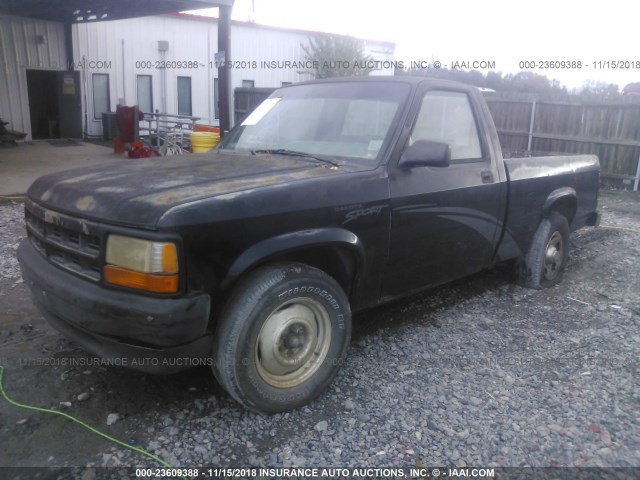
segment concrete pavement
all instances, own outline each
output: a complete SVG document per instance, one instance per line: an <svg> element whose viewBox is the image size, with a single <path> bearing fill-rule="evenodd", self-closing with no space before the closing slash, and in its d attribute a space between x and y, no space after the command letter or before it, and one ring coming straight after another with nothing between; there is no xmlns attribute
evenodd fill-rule
<svg viewBox="0 0 640 480"><path fill-rule="evenodd" d="M19 142L17 147L0 145L0 196L23 195L35 179L47 173L81 167L126 161L136 161L130 159L124 154L114 154L112 148L97 145L76 140L69 142L63 139L53 141L62 146L54 146L45 140L25 142Z"/></svg>

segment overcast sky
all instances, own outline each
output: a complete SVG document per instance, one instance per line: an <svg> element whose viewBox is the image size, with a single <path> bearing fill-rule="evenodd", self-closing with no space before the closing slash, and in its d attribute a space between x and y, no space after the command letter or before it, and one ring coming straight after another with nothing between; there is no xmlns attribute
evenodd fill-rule
<svg viewBox="0 0 640 480"><path fill-rule="evenodd" d="M444 65L450 65L452 61L495 61L496 70L505 74L521 71L519 61L582 61L582 69L533 70L550 78L556 78L568 88L581 87L586 80L596 80L619 84L620 89L629 82L640 81L640 55L638 35L640 19L634 2L615 0L594 3L571 0L538 0L534 2L501 1L445 0L438 2L421 0L242 0L236 0L232 15L236 20L251 20L261 24L345 34L375 40L386 40L396 43L395 60L439 61ZM634 68L612 68L611 61L631 62ZM602 62L599 69L593 62Z"/></svg>

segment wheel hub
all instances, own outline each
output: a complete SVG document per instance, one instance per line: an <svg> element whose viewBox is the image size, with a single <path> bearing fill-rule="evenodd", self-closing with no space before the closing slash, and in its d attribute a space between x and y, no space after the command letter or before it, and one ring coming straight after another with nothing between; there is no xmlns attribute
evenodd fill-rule
<svg viewBox="0 0 640 480"><path fill-rule="evenodd" d="M320 366L326 355L330 342L331 327L327 311L321 304L311 299L298 299L284 305L270 315L265 322L259 334L256 349L256 363L259 373L265 381L275 387L286 388L300 384L311 376Z"/></svg>
<svg viewBox="0 0 640 480"><path fill-rule="evenodd" d="M544 262L544 277L548 280L553 280L558 274L562 266L564 252L563 251L563 242L562 235L556 231L550 238L547 244Z"/></svg>
<svg viewBox="0 0 640 480"><path fill-rule="evenodd" d="M306 332L304 326L299 324L295 324L286 331L284 335L284 341L282 342L284 349L296 349L302 346L305 342L306 336Z"/></svg>

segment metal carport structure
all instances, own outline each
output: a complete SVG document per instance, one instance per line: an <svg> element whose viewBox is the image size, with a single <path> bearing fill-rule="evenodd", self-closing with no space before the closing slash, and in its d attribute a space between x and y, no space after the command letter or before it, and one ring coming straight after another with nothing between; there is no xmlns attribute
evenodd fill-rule
<svg viewBox="0 0 640 480"><path fill-rule="evenodd" d="M74 63L71 25L78 23L97 22L163 14L208 8L219 8L218 39L218 52L224 52L224 59L229 61L231 52L230 37L231 11L235 0L1 0L0 5L0 14L59 22L65 25L65 47L69 69ZM220 92L220 129L222 134L230 129L230 92L229 69L219 66L218 73Z"/></svg>

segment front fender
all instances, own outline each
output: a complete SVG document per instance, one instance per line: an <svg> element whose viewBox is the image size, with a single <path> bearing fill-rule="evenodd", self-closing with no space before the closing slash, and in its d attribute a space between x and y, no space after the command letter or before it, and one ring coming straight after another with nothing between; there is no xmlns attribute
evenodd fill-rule
<svg viewBox="0 0 640 480"><path fill-rule="evenodd" d="M364 261L364 249L360 239L353 233L343 228L321 228L287 233L263 240L253 245L243 252L231 265L223 282L223 288L231 284L254 266L271 257L309 247L332 246L340 246L345 247L354 254L356 261L356 271L361 271Z"/></svg>

